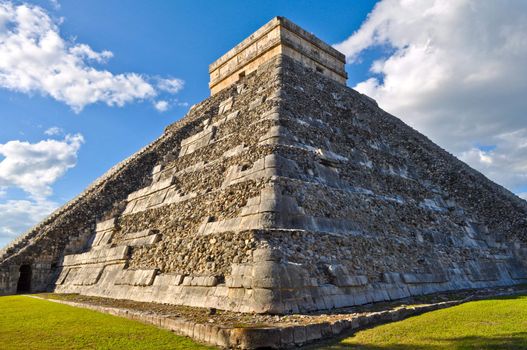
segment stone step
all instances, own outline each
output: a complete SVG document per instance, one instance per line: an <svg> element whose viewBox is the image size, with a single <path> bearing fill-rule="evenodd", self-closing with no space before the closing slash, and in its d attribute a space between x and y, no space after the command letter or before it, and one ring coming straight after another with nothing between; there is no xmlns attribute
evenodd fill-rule
<svg viewBox="0 0 527 350"><path fill-rule="evenodd" d="M65 256L63 262L63 266L70 266L90 264L103 263L116 262L124 260L128 258L129 248L129 245L114 247L95 250L91 250L85 253L79 254L69 255Z"/></svg>

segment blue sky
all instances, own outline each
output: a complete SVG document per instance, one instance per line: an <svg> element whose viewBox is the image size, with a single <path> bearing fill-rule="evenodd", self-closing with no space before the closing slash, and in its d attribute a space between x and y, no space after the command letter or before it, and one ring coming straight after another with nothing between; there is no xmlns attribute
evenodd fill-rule
<svg viewBox="0 0 527 350"><path fill-rule="evenodd" d="M467 0L451 1L424 0L414 4L392 0L382 2L374 9L376 1L135 1L34 1L26 3L1 0L5 16L0 12L0 209L0 247L41 218L53 208L69 200L112 166L159 136L167 125L181 118L191 105L208 97L208 65L275 15L285 16L330 44L335 44L347 57L348 85L377 99L380 105L430 137L435 141L494 180L523 196L527 189L525 148L527 143L526 106L518 97L527 92L526 73L514 70L510 66L527 60L527 43L520 36L527 25L518 13L526 13L525 6L513 1L492 7ZM29 16L13 17L20 5L40 15L38 23L29 23L36 32L54 31L66 48L46 56L49 65L60 59L75 59L82 71L111 72L114 84L116 76L133 73L142 79L135 96L127 96L121 107L101 98L74 100L57 81L50 83L46 80L47 69L41 59L22 58L24 64L14 69L12 63L2 65L2 60L12 54L15 64L21 61L13 52L24 34L12 32ZM475 40L476 27L479 34L493 33L507 25L511 32L505 35L516 45L514 50L506 51L495 57L488 50L505 39L488 34L487 42ZM29 88L24 78L34 67L37 72L43 72ZM119 95L123 87L112 87L111 94L101 87L92 92ZM48 165L56 174L42 181L39 177ZM52 150L65 156L59 159L44 159ZM160 112L153 106L160 101L167 105ZM452 37L452 24L462 23ZM42 27L42 22L51 23L51 29ZM456 48L468 46L465 54ZM478 5L477 17L471 9ZM31 168L36 160L41 168ZM462 62L472 62L468 68ZM73 84L83 84L72 78Z"/></svg>

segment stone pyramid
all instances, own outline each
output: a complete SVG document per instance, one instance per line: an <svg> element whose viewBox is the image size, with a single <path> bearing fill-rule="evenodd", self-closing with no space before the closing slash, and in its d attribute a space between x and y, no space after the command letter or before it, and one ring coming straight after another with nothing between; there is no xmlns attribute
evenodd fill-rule
<svg viewBox="0 0 527 350"><path fill-rule="evenodd" d="M344 56L286 19L278 16L210 66L212 96L191 108L187 116L168 127L158 139L111 170L73 200L0 252L0 292L4 294L41 290L260 313L297 313L370 303L442 291L518 284L527 282L527 203L478 173L393 116L381 110L373 100L345 86Z"/></svg>

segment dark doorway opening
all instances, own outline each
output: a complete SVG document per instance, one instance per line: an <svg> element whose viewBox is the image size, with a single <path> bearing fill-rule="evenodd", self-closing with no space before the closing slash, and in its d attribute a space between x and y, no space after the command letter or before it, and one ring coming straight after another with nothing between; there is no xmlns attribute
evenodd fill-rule
<svg viewBox="0 0 527 350"><path fill-rule="evenodd" d="M20 266L20 276L18 282L17 289L17 293L26 293L30 292L31 286L31 266L27 264Z"/></svg>

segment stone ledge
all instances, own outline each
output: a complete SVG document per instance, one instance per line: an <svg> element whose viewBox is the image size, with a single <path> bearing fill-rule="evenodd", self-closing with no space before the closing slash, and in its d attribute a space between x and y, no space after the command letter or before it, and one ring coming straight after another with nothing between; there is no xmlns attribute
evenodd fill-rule
<svg viewBox="0 0 527 350"><path fill-rule="evenodd" d="M65 256L62 265L64 266L83 265L88 264L105 263L124 260L127 258L129 251L129 246L120 246L118 247L101 249L99 250L91 250L85 253L69 255Z"/></svg>
<svg viewBox="0 0 527 350"><path fill-rule="evenodd" d="M206 324L179 317L175 318L168 315L129 309L96 305L85 303L43 298L36 296L31 297L76 307L84 308L150 324L172 331L177 334L189 337L199 342L224 348L248 349L267 348L290 348L324 340L350 335L357 331L382 324L397 321L427 312L458 305L467 302L491 297L524 294L525 290L509 292L502 292L491 294L470 296L463 299L411 306L406 306L359 315L350 313L348 317L309 324L295 325L278 325L274 327L250 327L244 328L223 326L219 324Z"/></svg>

